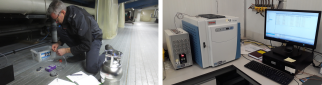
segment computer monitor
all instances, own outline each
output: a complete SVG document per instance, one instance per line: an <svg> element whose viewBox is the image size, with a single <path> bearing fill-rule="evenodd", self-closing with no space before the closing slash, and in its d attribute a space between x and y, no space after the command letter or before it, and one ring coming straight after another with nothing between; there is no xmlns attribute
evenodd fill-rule
<svg viewBox="0 0 322 85"><path fill-rule="evenodd" d="M321 14L321 11L316 11L298 10L294 10L274 9L269 9L265 10L265 20L264 39L267 39L276 41L289 44L292 45L296 45L309 48L315 49L317 44L317 40L319 27Z"/></svg>

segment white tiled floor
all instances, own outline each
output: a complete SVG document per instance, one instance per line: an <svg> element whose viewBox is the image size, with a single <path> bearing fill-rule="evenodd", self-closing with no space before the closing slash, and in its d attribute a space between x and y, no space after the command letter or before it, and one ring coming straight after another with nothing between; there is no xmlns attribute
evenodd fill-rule
<svg viewBox="0 0 322 85"><path fill-rule="evenodd" d="M133 25L128 23L125 24L125 28L117 30L119 31L117 36L113 39L109 40L103 40L103 45L108 44L112 45L115 49L122 51L124 53L122 61L124 75L122 79L121 80L121 84L124 85L157 85L158 83L158 61L157 57L158 57L157 53L159 49L157 48L158 44L158 24L157 24L150 22L137 22ZM102 47L100 52L103 52L104 47Z"/></svg>
<svg viewBox="0 0 322 85"><path fill-rule="evenodd" d="M158 26L157 24L143 23L136 23L133 27L132 41L130 54L129 56L130 58L128 72L129 74L127 78L127 85L157 85L158 83L158 53L157 53L159 49L157 48L158 44Z"/></svg>

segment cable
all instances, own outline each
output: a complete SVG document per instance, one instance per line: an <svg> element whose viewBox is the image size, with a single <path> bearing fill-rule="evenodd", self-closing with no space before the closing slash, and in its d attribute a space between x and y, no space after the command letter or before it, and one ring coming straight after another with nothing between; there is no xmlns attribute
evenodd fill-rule
<svg viewBox="0 0 322 85"><path fill-rule="evenodd" d="M269 49L271 49L271 48L267 46L269 45L264 44L264 43L253 40L247 39L242 39L241 41L247 40L255 42L260 43L265 46Z"/></svg>
<svg viewBox="0 0 322 85"><path fill-rule="evenodd" d="M39 41L43 41L46 37L47 39L47 37L49 34L49 29L47 29L48 31L47 35L41 40Z"/></svg>
<svg viewBox="0 0 322 85"><path fill-rule="evenodd" d="M294 79L292 79L298 83L298 85L300 84Z"/></svg>
<svg viewBox="0 0 322 85"><path fill-rule="evenodd" d="M175 20L176 16L178 19L183 19L184 18L184 14L185 15L192 17L199 17L197 16L193 16L183 13L177 12L177 13L174 17L174 23L177 30L178 27L176 25L176 20L175 22L176 18Z"/></svg>
<svg viewBox="0 0 322 85"><path fill-rule="evenodd" d="M305 69L303 69L302 74L296 74L298 75L302 75L303 74ZM299 73L300 73L300 72L299 71Z"/></svg>
<svg viewBox="0 0 322 85"><path fill-rule="evenodd" d="M241 54L244 58L250 61L253 61L247 58L242 54Z"/></svg>
<svg viewBox="0 0 322 85"><path fill-rule="evenodd" d="M320 54L316 54L318 55L314 55L316 56L312 58L315 60L315 57L319 55L320 56L322 55ZM316 61L317 61L317 60L316 59Z"/></svg>
<svg viewBox="0 0 322 85"><path fill-rule="evenodd" d="M276 9L278 9L279 8L281 3L283 2L281 1L279 1Z"/></svg>
<svg viewBox="0 0 322 85"><path fill-rule="evenodd" d="M184 15L183 14L178 12L175 16L176 17L179 19L183 19L184 17ZM178 28L175 23L176 29ZM174 20L175 22L175 17ZM181 17L180 18L180 16L181 16Z"/></svg>
<svg viewBox="0 0 322 85"><path fill-rule="evenodd" d="M318 76L319 75L314 75L309 73L303 72L303 73L308 75L311 76L316 76L320 78L322 78L322 77ZM298 71L302 72L299 70L298 70Z"/></svg>
<svg viewBox="0 0 322 85"><path fill-rule="evenodd" d="M266 17L261 13L260 13L262 17Z"/></svg>
<svg viewBox="0 0 322 85"><path fill-rule="evenodd" d="M270 5L270 0L268 0L268 2L267 6L269 7Z"/></svg>

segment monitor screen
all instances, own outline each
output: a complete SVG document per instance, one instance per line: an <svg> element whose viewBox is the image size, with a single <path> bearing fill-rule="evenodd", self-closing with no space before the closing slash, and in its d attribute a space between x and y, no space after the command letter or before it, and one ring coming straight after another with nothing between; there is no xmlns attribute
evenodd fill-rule
<svg viewBox="0 0 322 85"><path fill-rule="evenodd" d="M320 14L316 12L301 12L297 11L277 10L267 10L266 13L265 32L265 37L273 38L281 40L289 41L303 44L315 46L316 34L318 28L319 20L319 16Z"/></svg>

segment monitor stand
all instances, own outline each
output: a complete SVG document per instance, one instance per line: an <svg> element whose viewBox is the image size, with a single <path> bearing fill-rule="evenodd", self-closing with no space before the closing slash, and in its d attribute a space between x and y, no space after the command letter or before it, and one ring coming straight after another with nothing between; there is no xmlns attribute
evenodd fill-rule
<svg viewBox="0 0 322 85"><path fill-rule="evenodd" d="M272 49L273 53L286 57L295 58L300 57L302 55L302 51L296 48L294 48L294 45L290 44L285 45L287 46L283 46L277 47Z"/></svg>

